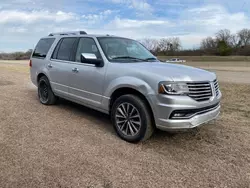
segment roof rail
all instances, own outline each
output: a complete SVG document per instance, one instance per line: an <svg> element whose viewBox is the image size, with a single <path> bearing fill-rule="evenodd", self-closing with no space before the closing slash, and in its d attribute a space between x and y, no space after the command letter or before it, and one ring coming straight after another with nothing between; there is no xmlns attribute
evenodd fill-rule
<svg viewBox="0 0 250 188"><path fill-rule="evenodd" d="M54 33L50 33L49 36L62 35L79 35L88 34L84 31L71 31L69 32L62 32Z"/></svg>

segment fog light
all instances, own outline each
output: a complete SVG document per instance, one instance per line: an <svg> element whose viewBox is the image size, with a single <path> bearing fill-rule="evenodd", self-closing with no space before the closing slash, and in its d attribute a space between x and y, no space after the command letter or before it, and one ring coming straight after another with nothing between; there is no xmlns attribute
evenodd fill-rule
<svg viewBox="0 0 250 188"><path fill-rule="evenodd" d="M176 110L178 111L173 111L170 116L170 119L186 119L190 117L190 115L191 117L193 113L188 110Z"/></svg>
<svg viewBox="0 0 250 188"><path fill-rule="evenodd" d="M173 116L174 117L178 118L179 117L185 117L186 115L186 113L174 113Z"/></svg>

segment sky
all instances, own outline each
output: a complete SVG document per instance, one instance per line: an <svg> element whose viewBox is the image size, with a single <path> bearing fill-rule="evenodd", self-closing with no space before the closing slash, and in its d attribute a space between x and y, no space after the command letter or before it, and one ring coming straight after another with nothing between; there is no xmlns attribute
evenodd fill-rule
<svg viewBox="0 0 250 188"><path fill-rule="evenodd" d="M155 38L176 37L180 38L183 49L191 49L199 47L200 41L207 36L213 36L219 29L229 29L233 32L236 32L243 28L250 28L250 4L249 0L155 0L0 0L0 52L5 52L24 51L34 48L38 40L52 32L73 31L82 30L92 34L107 34L121 36L139 40L143 38Z"/></svg>

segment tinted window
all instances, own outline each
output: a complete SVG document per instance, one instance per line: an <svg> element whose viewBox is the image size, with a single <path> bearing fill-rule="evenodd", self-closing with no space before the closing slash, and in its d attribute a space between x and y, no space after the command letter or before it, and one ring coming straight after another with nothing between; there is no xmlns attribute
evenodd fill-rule
<svg viewBox="0 0 250 188"><path fill-rule="evenodd" d="M48 38L46 39L41 39L38 43L36 47L32 56L33 57L41 58L45 58L47 54L55 39L53 38Z"/></svg>
<svg viewBox="0 0 250 188"><path fill-rule="evenodd" d="M57 44L56 48L55 48L51 58L54 59L58 58L57 57L58 52L60 45L62 41L62 38Z"/></svg>
<svg viewBox="0 0 250 188"><path fill-rule="evenodd" d="M81 62L81 53L90 53L95 54L98 59L101 59L101 56L95 42L92 38L81 38L79 41L78 48L77 46L76 59L75 57L76 62Z"/></svg>
<svg viewBox="0 0 250 188"><path fill-rule="evenodd" d="M57 58L56 59L69 61L70 59L71 53L73 49L74 44L77 38L64 38L61 43L57 54Z"/></svg>

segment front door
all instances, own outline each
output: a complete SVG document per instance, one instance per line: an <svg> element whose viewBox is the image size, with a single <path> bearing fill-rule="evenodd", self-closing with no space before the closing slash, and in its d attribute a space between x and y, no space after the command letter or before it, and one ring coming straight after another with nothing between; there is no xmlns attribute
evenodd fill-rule
<svg viewBox="0 0 250 188"><path fill-rule="evenodd" d="M80 39L76 50L75 61L71 63L72 69L71 74L69 78L69 96L77 100L82 103L88 104L88 105L96 107L100 107L101 105L103 94L103 85L105 74L106 66L102 67L97 67L94 65L82 62L81 61L81 53L90 53L95 54L97 58L102 58L99 51L95 41L93 38L85 37Z"/></svg>

